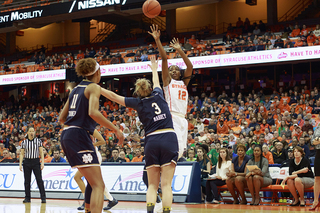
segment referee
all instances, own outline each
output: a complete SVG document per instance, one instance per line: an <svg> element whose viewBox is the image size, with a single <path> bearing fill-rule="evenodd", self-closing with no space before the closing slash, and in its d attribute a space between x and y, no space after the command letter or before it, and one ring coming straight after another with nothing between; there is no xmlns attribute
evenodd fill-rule
<svg viewBox="0 0 320 213"><path fill-rule="evenodd" d="M23 164L24 177L25 181L24 183L25 191L25 198L22 203L31 203L30 197L31 199L30 191L31 175L32 170L36 178L37 184L40 191L41 199L41 203L46 203L46 198L42 176L41 171L44 167L44 157L42 145L42 141L35 137L35 131L33 127L28 127L27 134L27 138L21 144L20 162L19 167L20 171L22 171L22 163L24 156L25 158ZM41 167L40 165L39 152L41 157Z"/></svg>

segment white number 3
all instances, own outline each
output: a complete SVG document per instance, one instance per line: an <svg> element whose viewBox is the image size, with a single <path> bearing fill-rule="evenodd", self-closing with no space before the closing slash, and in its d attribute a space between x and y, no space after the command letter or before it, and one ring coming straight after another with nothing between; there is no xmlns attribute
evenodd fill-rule
<svg viewBox="0 0 320 213"><path fill-rule="evenodd" d="M155 114L157 114L157 115L161 113L161 110L157 104L158 103L153 102L155 103L152 103L152 107L156 108L155 109Z"/></svg>

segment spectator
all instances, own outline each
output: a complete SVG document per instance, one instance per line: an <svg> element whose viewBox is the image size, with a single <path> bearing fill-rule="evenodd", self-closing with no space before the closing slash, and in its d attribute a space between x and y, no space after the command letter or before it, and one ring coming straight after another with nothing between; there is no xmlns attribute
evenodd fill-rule
<svg viewBox="0 0 320 213"><path fill-rule="evenodd" d="M304 125L302 126L301 130L304 132L309 132L309 130L313 130L313 124L312 126L309 122L309 119L305 119Z"/></svg>
<svg viewBox="0 0 320 213"><path fill-rule="evenodd" d="M144 156L141 155L141 151L138 147L136 150L135 148L135 157L133 157L132 162L142 162L142 160Z"/></svg>
<svg viewBox="0 0 320 213"><path fill-rule="evenodd" d="M186 42L183 47L184 47L184 50L189 51L192 49L192 45L190 44L188 39L187 38Z"/></svg>
<svg viewBox="0 0 320 213"><path fill-rule="evenodd" d="M308 34L309 33L307 29L306 25L303 25L302 29L300 33L302 35L306 34L304 33Z"/></svg>
<svg viewBox="0 0 320 213"><path fill-rule="evenodd" d="M236 27L238 28L243 27L244 24L240 17L239 17L237 22L236 23Z"/></svg>
<svg viewBox="0 0 320 213"><path fill-rule="evenodd" d="M8 150L4 150L3 153L3 157L0 161L0 163L12 163L16 160L12 159L12 157L10 155Z"/></svg>
<svg viewBox="0 0 320 213"><path fill-rule="evenodd" d="M254 157L250 160L249 161L247 165L254 165L258 166L259 169L255 169L251 171L250 172L247 168L246 180L247 178L247 184L250 192L252 196L252 199L253 205L259 205L260 201L260 198L259 193L261 188L264 187L268 186L272 183L272 179L269 172L269 168L268 161L267 159L263 157L261 146L257 145L254 149Z"/></svg>
<svg viewBox="0 0 320 213"><path fill-rule="evenodd" d="M119 157L119 150L115 148L112 150L112 158L109 159L108 162L117 162L121 163L122 162L126 162L126 160Z"/></svg>
<svg viewBox="0 0 320 213"><path fill-rule="evenodd" d="M305 42L307 41L308 34L309 33L305 32L300 35L302 36L300 36L302 41Z"/></svg>
<svg viewBox="0 0 320 213"><path fill-rule="evenodd" d="M84 55L82 51L80 50L79 49L76 59L79 60L84 58Z"/></svg>
<svg viewBox="0 0 320 213"><path fill-rule="evenodd" d="M229 132L229 130L226 124L225 124L223 119L220 119L219 121L219 125L217 127L217 133L220 134L228 134Z"/></svg>
<svg viewBox="0 0 320 213"><path fill-rule="evenodd" d="M197 118L196 123L194 126L197 127L198 131L201 133L203 130L204 132L204 125L201 121L200 118Z"/></svg>
<svg viewBox="0 0 320 213"><path fill-rule="evenodd" d="M289 171L289 176L284 179L282 183L283 184L287 183L289 191L290 191L294 198L294 200L290 206L305 206L304 191L305 188L309 188L313 186L314 184L314 174L313 174L309 160L305 157L304 152L301 147L296 147L293 149L294 153L294 159L290 160ZM298 196L297 192L297 189L299 194Z"/></svg>
<svg viewBox="0 0 320 213"><path fill-rule="evenodd" d="M320 24L316 25L316 28L313 32L316 37L319 37L320 35L320 25L318 25Z"/></svg>
<svg viewBox="0 0 320 213"><path fill-rule="evenodd" d="M125 152L124 151L120 151L119 155L120 157L121 158L126 160L126 162L130 162L130 159L126 157Z"/></svg>
<svg viewBox="0 0 320 213"><path fill-rule="evenodd" d="M299 37L296 42L294 46L295 47L299 47L303 46L303 42L300 37Z"/></svg>
<svg viewBox="0 0 320 213"><path fill-rule="evenodd" d="M70 67L68 65L66 61L67 60L63 60L63 63L60 68L62 69L66 69Z"/></svg>
<svg viewBox="0 0 320 213"><path fill-rule="evenodd" d="M276 37L278 39L275 40L274 47L277 48L284 48L284 42L278 34Z"/></svg>
<svg viewBox="0 0 320 213"><path fill-rule="evenodd" d="M303 150L305 154L304 154L307 159L309 159L310 154L310 150L308 145L305 143L305 139L304 137L300 137L299 139L299 143L298 147L299 145Z"/></svg>
<svg viewBox="0 0 320 213"><path fill-rule="evenodd" d="M52 162L53 158L48 155L47 150L47 149L43 147L44 159L44 163L48 163Z"/></svg>
<svg viewBox="0 0 320 213"><path fill-rule="evenodd" d="M194 53L194 49L192 47L191 52L188 56L189 57L193 57L197 56L195 52Z"/></svg>
<svg viewBox="0 0 320 213"><path fill-rule="evenodd" d="M250 159L250 157L246 155L245 154L246 149L245 145L241 144L237 144L237 156L232 159L231 169L229 173L228 171L226 175L228 177L226 181L228 188L228 189L232 196L234 200L233 204L239 204L238 198L235 193L235 187L238 189L241 197L242 198L240 203L241 205L245 205L248 203L247 202L244 189L247 187L247 182L245 178L246 172L245 174L245 170L247 163Z"/></svg>
<svg viewBox="0 0 320 213"><path fill-rule="evenodd" d="M213 119L212 118L209 122L208 128L209 130L212 129L215 134L217 132L217 128L216 124L215 124Z"/></svg>
<svg viewBox="0 0 320 213"><path fill-rule="evenodd" d="M141 56L141 61L148 61L148 58L147 51L144 50Z"/></svg>
<svg viewBox="0 0 320 213"><path fill-rule="evenodd" d="M244 24L244 28L245 32L248 32L249 31L251 26L250 22L248 18L246 18Z"/></svg>
<svg viewBox="0 0 320 213"><path fill-rule="evenodd" d="M94 58L96 54L96 52L92 46L89 52L89 56L90 58Z"/></svg>
<svg viewBox="0 0 320 213"><path fill-rule="evenodd" d="M295 25L294 31L293 29L290 36L292 37L296 37L300 35L300 30L298 26L299 25Z"/></svg>
<svg viewBox="0 0 320 213"><path fill-rule="evenodd" d="M193 46L191 47L195 47L197 39L196 41L195 36L196 35L192 35L190 39L189 38L189 43Z"/></svg>
<svg viewBox="0 0 320 213"><path fill-rule="evenodd" d="M152 44L149 44L149 46L147 52L148 55L154 54L155 50L156 49L154 49Z"/></svg>
<svg viewBox="0 0 320 213"><path fill-rule="evenodd" d="M261 40L260 40L257 47L257 51L261 51L265 49L265 45L263 41Z"/></svg>
<svg viewBox="0 0 320 213"><path fill-rule="evenodd" d="M259 21L259 26L258 26L261 31L261 32L265 32L266 31L266 27L262 20Z"/></svg>
<svg viewBox="0 0 320 213"><path fill-rule="evenodd" d="M312 31L308 37L307 36L307 41L308 45L312 45L311 46L315 43L317 38Z"/></svg>
<svg viewBox="0 0 320 213"><path fill-rule="evenodd" d="M287 37L285 44L285 48L293 48L294 47L294 43L288 38Z"/></svg>
<svg viewBox="0 0 320 213"><path fill-rule="evenodd" d="M289 167L290 162L293 158L294 160L293 148L295 147L291 146L290 146L287 151L288 157L288 159L287 160L282 162L280 168L285 167Z"/></svg>
<svg viewBox="0 0 320 213"><path fill-rule="evenodd" d="M52 163L65 163L66 161L65 159L60 156L60 151L61 150L58 149L54 150L53 154L53 158L51 162Z"/></svg>
<svg viewBox="0 0 320 213"><path fill-rule="evenodd" d="M206 47L206 43L205 45L203 40L200 40L200 42L197 46L196 48L199 52L205 49Z"/></svg>
<svg viewBox="0 0 320 213"><path fill-rule="evenodd" d="M125 157L129 159L130 161L134 158L133 157L131 153L131 148L126 148L126 153Z"/></svg>
<svg viewBox="0 0 320 213"><path fill-rule="evenodd" d="M280 164L284 161L287 160L287 154L284 148L283 147L283 143L282 143L279 141L278 140L275 144L275 149L272 153L274 162L276 164Z"/></svg>
<svg viewBox="0 0 320 213"><path fill-rule="evenodd" d="M208 179L206 183L206 201L211 203L218 204L220 203L220 199L217 186L221 186L226 184L227 176L226 174L230 172L231 166L231 161L228 155L228 150L225 148L221 148L219 151L219 157L218 164L216 170L216 174L214 175L215 179L214 180L210 180Z"/></svg>
<svg viewBox="0 0 320 213"><path fill-rule="evenodd" d="M207 151L208 147L205 145L201 146L200 145L198 149L197 150L197 162L199 163L201 171L201 180L202 192L205 193L206 189L205 191L206 184L206 180L208 177L209 172L210 174L210 169L211 165L210 160L207 155Z"/></svg>
<svg viewBox="0 0 320 213"><path fill-rule="evenodd" d="M269 164L274 164L273 156L271 152L270 153L268 145L264 144L262 147L263 152L263 156L268 160Z"/></svg>
<svg viewBox="0 0 320 213"><path fill-rule="evenodd" d="M194 148L190 149L188 151L188 156L187 161L196 161L197 159L195 157L195 153Z"/></svg>
<svg viewBox="0 0 320 213"><path fill-rule="evenodd" d="M253 35L260 35L261 33L261 31L258 27L257 25L253 31Z"/></svg>

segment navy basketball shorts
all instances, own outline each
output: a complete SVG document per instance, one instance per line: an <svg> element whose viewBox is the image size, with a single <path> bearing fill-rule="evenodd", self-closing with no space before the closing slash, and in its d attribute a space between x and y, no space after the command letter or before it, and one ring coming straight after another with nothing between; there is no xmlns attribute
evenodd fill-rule
<svg viewBox="0 0 320 213"><path fill-rule="evenodd" d="M67 129L62 132L61 137L61 144L64 152L68 160L71 167L74 168L74 167L78 168L92 166L100 166L96 152L89 134L87 131L81 128L72 127Z"/></svg>
<svg viewBox="0 0 320 213"><path fill-rule="evenodd" d="M177 163L179 147L178 149L178 140L176 134L173 132L168 132L166 133L156 134L148 136L146 136L145 145L146 143L145 150L145 165L146 169L153 167L162 167L168 165L172 162L176 164Z"/></svg>

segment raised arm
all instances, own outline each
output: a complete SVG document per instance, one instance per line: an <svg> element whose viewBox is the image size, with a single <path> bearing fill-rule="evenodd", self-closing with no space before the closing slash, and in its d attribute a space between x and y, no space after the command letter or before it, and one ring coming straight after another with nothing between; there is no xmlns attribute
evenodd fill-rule
<svg viewBox="0 0 320 213"><path fill-rule="evenodd" d="M168 86L171 80L170 73L169 75L167 56L166 52L164 49L160 40L160 30L158 30L158 25L154 25L150 26L151 32L147 32L151 35L152 35L155 40L156 43L162 60L162 75L163 87Z"/></svg>
<svg viewBox="0 0 320 213"><path fill-rule="evenodd" d="M125 97L118 95L115 93L106 89L102 88L101 89L101 95L102 95L112 101L116 102L121 105L123 106L127 106L125 104Z"/></svg>
<svg viewBox="0 0 320 213"><path fill-rule="evenodd" d="M190 81L193 69L193 66L191 62L187 56L181 48L181 46L178 39L175 38L171 41L170 46L172 47L178 52L184 61L184 64L185 62L187 68L186 69L184 73L183 80L187 87Z"/></svg>
<svg viewBox="0 0 320 213"><path fill-rule="evenodd" d="M160 85L158 73L157 71L158 67L158 61L155 56L151 56L150 61L151 59L151 65L148 64L149 68L150 67L152 71L152 73L153 89L157 87L161 88Z"/></svg>

